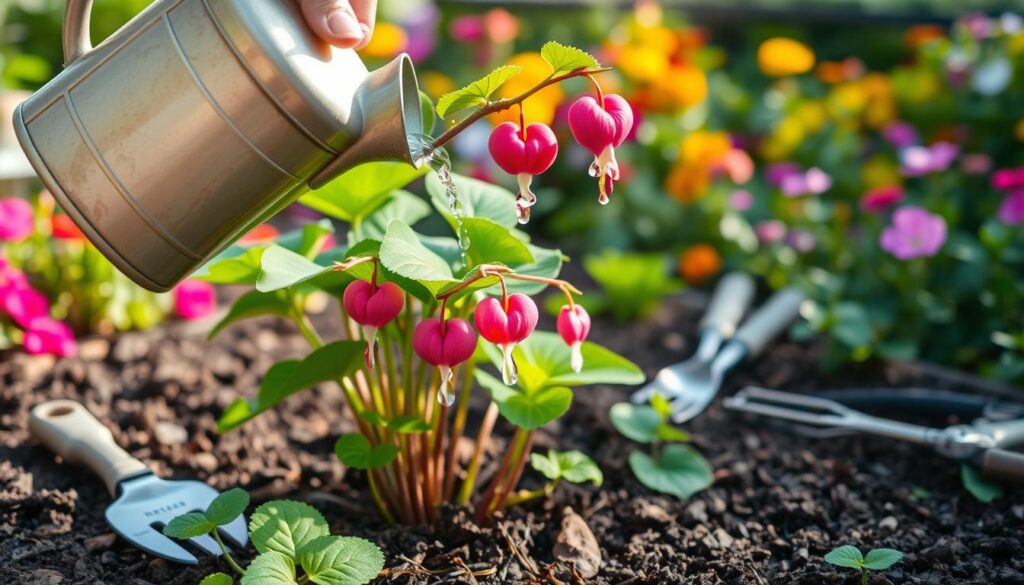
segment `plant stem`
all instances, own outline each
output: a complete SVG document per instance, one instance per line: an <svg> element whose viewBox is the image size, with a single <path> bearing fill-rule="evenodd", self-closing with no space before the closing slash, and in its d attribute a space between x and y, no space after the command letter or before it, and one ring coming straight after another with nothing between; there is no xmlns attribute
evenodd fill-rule
<svg viewBox="0 0 1024 585"><path fill-rule="evenodd" d="M540 497L544 497L550 495L556 489L560 482L560 479L556 479L535 490L522 490L509 496L507 500L507 505L510 506L520 504Z"/></svg>
<svg viewBox="0 0 1024 585"><path fill-rule="evenodd" d="M494 511L503 511L506 507L509 496L511 495L519 481L524 471L532 446L534 435L533 431L528 431L524 433L525 437L517 447L517 460L511 475L499 494L497 501L494 506Z"/></svg>
<svg viewBox="0 0 1024 585"><path fill-rule="evenodd" d="M447 501L452 498L454 491L455 470L458 444L462 437L468 415L469 399L475 366L471 360L464 366L463 377L463 382L456 407L456 412L449 440L449 446L444 477L445 481L443 491L444 497Z"/></svg>
<svg viewBox="0 0 1024 585"><path fill-rule="evenodd" d="M245 570L234 560L229 551L223 542L218 530L214 529L210 533L216 541L222 552L226 561L232 569L240 575L245 575Z"/></svg>
<svg viewBox="0 0 1024 585"><path fill-rule="evenodd" d="M564 280L518 274L508 267L500 265L480 265L464 278L461 282L449 289L437 295L437 299L442 302L465 289L479 280L493 276L513 279L523 281L547 284L578 295L583 293L570 283Z"/></svg>
<svg viewBox="0 0 1024 585"><path fill-rule="evenodd" d="M474 450L467 471L466 477L461 486L457 501L460 505L468 503L473 493L481 464L482 455L485 446L490 439L493 428L499 413L496 403L492 401L486 412L476 439Z"/></svg>
<svg viewBox="0 0 1024 585"><path fill-rule="evenodd" d="M862 567L861 570L862 580L862 585L868 585L868 570Z"/></svg>
<svg viewBox="0 0 1024 585"><path fill-rule="evenodd" d="M430 149L435 150L448 142L475 122L491 114L505 110L519 104L537 92L547 87L575 77L586 76L610 70L609 66L608 67L578 69L558 76L549 76L531 89L517 96L490 102L485 106L475 111L460 122L446 131L431 144Z"/></svg>

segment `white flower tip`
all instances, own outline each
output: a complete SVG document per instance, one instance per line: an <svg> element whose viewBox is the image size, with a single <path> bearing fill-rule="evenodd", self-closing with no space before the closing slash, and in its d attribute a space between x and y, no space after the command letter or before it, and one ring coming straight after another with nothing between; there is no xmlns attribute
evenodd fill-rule
<svg viewBox="0 0 1024 585"><path fill-rule="evenodd" d="M583 357L581 349L581 342L576 342L571 345L570 349L571 353L570 364L575 373L579 373L583 367Z"/></svg>

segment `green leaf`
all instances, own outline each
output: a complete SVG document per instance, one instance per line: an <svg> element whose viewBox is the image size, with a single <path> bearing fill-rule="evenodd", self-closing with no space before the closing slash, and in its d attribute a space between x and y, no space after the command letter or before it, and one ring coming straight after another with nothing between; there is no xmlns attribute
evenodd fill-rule
<svg viewBox="0 0 1024 585"><path fill-rule="evenodd" d="M233 578L226 574L218 572L207 576L198 584L200 585L233 585Z"/></svg>
<svg viewBox="0 0 1024 585"><path fill-rule="evenodd" d="M212 522L201 512L189 512L173 519L163 527L163 534L170 537L180 539L186 539L204 535L209 533L216 528L216 525Z"/></svg>
<svg viewBox="0 0 1024 585"><path fill-rule="evenodd" d="M851 545L843 545L834 549L825 555L824 560L829 563L836 566L857 569L861 569L864 559L860 550Z"/></svg>
<svg viewBox="0 0 1024 585"><path fill-rule="evenodd" d="M512 266L517 274L547 278L557 278L561 271L563 260L563 256L560 250L552 250L529 245L528 249L535 259L532 263ZM536 295L545 289L548 285L541 283L507 279L508 293L521 293L530 296ZM564 297L559 296L563 302L565 301Z"/></svg>
<svg viewBox="0 0 1024 585"><path fill-rule="evenodd" d="M613 251L609 251L599 255L586 256L583 261L585 269L600 286L608 298L608 306L615 318L625 320L646 316L653 312L663 297L682 288L682 284L669 276L669 265L660 254L625 254Z"/></svg>
<svg viewBox="0 0 1024 585"><path fill-rule="evenodd" d="M662 422L667 421L671 413L671 406L667 399L659 393L657 393L650 399L650 405L661 418Z"/></svg>
<svg viewBox="0 0 1024 585"><path fill-rule="evenodd" d="M393 419L387 423L387 427L391 430L398 433L405 434L425 432L431 430L431 425L427 422L415 416L400 416Z"/></svg>
<svg viewBox="0 0 1024 585"><path fill-rule="evenodd" d="M588 53L574 47L562 45L553 41L549 41L542 46L541 53L542 58L553 68L553 76L571 72L580 69L588 69L601 67L598 61Z"/></svg>
<svg viewBox="0 0 1024 585"><path fill-rule="evenodd" d="M338 380L352 374L362 366L365 343L360 341L339 341L327 345L313 352L303 360L290 360L276 363L269 369L262 382L258 398L240 399L230 405L218 421L218 431L223 432L232 429L272 407L297 392L323 382Z"/></svg>
<svg viewBox="0 0 1024 585"><path fill-rule="evenodd" d="M641 384L645 379L643 373L635 364L611 351L591 342L584 342L581 347L583 358L583 366L580 372L574 372L571 366L571 351L558 334L547 332L536 332L516 347L513 354L519 369L519 386L530 393L546 386L561 386L572 387L595 384ZM501 352L492 344L484 344L494 366L500 368L502 361Z"/></svg>
<svg viewBox="0 0 1024 585"><path fill-rule="evenodd" d="M499 186L462 175L451 173L465 217L477 217L489 219L505 228L514 228L518 223L515 208L515 195L510 191ZM439 179L437 173L432 172L426 176L425 183L426 189L434 206L451 225L454 221L447 191Z"/></svg>
<svg viewBox="0 0 1024 585"><path fill-rule="evenodd" d="M261 292L271 292L284 289L297 284L307 281L332 270L330 266L322 266L297 253L277 245L272 245L264 252L261 262L261 270L256 283L256 289Z"/></svg>
<svg viewBox="0 0 1024 585"><path fill-rule="evenodd" d="M241 255L223 258L217 257L210 261L192 277L215 284L241 284L254 285L259 277L262 256L266 248L262 246L246 249Z"/></svg>
<svg viewBox="0 0 1024 585"><path fill-rule="evenodd" d="M861 567L872 570L883 570L887 569L902 559L903 553L894 549L884 548L881 548L870 551L865 557Z"/></svg>
<svg viewBox="0 0 1024 585"><path fill-rule="evenodd" d="M305 503L288 500L276 500L261 505L254 511L249 525L250 535L254 546L261 553L279 553L292 561L296 559L299 551L316 539L329 534L329 529L326 519L314 508Z"/></svg>
<svg viewBox="0 0 1024 585"><path fill-rule="evenodd" d="M645 405L636 405L629 403L617 403L609 410L609 417L613 427L621 434L631 440L646 444L652 443L659 439L659 430L663 423L662 417L653 407Z"/></svg>
<svg viewBox="0 0 1024 585"><path fill-rule="evenodd" d="M399 221L393 221L389 226L380 248L380 263L390 273L400 278L395 282L405 290L428 302L442 288L455 282L451 269L445 260L427 248L421 243L417 234L407 225Z"/></svg>
<svg viewBox="0 0 1024 585"><path fill-rule="evenodd" d="M1004 494L1002 487L998 485L985 480L975 468L964 463L961 467L961 478L964 488L979 501L983 503L989 503L998 498L1002 497Z"/></svg>
<svg viewBox="0 0 1024 585"><path fill-rule="evenodd" d="M305 224L300 232L301 238L295 251L308 259L313 260L318 256L328 236L334 233L334 228L329 219L322 219L322 220ZM279 241L278 244L285 245L284 241Z"/></svg>
<svg viewBox="0 0 1024 585"><path fill-rule="evenodd" d="M364 585L374 579L384 567L384 556L381 550L371 542L357 537L325 536L312 542L302 549L300 556L300 562L310 581L319 585Z"/></svg>
<svg viewBox="0 0 1024 585"><path fill-rule="evenodd" d="M230 523L242 515L249 504L250 500L250 496L245 490L236 487L221 493L210 504L205 513L206 519L210 522L218 526L222 526Z"/></svg>
<svg viewBox="0 0 1024 585"><path fill-rule="evenodd" d="M508 266L533 263L535 259L526 243L512 235L508 229L486 218L468 217L463 220L463 229L470 242L467 252L470 268L484 264L500 264Z"/></svg>
<svg viewBox="0 0 1024 585"><path fill-rule="evenodd" d="M422 133L427 136L431 135L435 126L436 118L433 101L431 99L425 92L419 90L420 105L423 124L422 127Z"/></svg>
<svg viewBox="0 0 1024 585"><path fill-rule="evenodd" d="M335 445L335 453L342 463L350 467L358 469L371 469L383 467L390 464L398 454L398 449L395 445L388 443L379 444L372 447L366 437L358 433L352 433L340 436Z"/></svg>
<svg viewBox="0 0 1024 585"><path fill-rule="evenodd" d="M672 495L685 499L713 484L712 470L708 462L695 449L688 445L673 444L665 446L662 450L660 459L656 460L641 451L632 451L629 456L629 464L637 478L643 485L655 491Z"/></svg>
<svg viewBox="0 0 1024 585"><path fill-rule="evenodd" d="M552 481L563 479L571 483L580 484L590 481L596 486L600 486L603 482L603 475L600 469L592 459L580 451L557 452L550 449L546 457L537 453L531 454L531 464L533 468Z"/></svg>
<svg viewBox="0 0 1024 585"><path fill-rule="evenodd" d="M288 315L289 305L283 294L278 292L272 293L265 293L258 291L249 291L237 299L231 307L227 315L216 324L210 332L208 338L213 338L230 325L246 319L262 316L274 315L284 317Z"/></svg>
<svg viewBox="0 0 1024 585"><path fill-rule="evenodd" d="M371 162L355 167L322 187L305 195L299 200L302 204L327 215L351 223L370 214L383 204L392 191L402 188L429 170L427 166L418 169L406 163L386 162Z"/></svg>
<svg viewBox="0 0 1024 585"><path fill-rule="evenodd" d="M872 329L869 317L864 307L858 303L846 302L840 302L834 307L832 314L834 321L831 329L836 338L848 347L856 348L870 344L872 340Z"/></svg>
<svg viewBox="0 0 1024 585"><path fill-rule="evenodd" d="M393 192L384 205L362 220L358 225L358 232L362 239L369 238L382 241L386 233L388 225L393 221L397 220L407 225L411 226L430 215L430 205L420 197L403 190Z"/></svg>
<svg viewBox="0 0 1024 585"><path fill-rule="evenodd" d="M296 585L295 567L293 559L281 553L272 551L260 555L249 565L241 579L241 585Z"/></svg>
<svg viewBox="0 0 1024 585"><path fill-rule="evenodd" d="M657 436L659 440L669 442L686 442L690 440L690 435L686 432L679 429L669 424L661 424L657 431Z"/></svg>
<svg viewBox="0 0 1024 585"><path fill-rule="evenodd" d="M498 406L500 414L513 424L526 430L533 430L541 427L563 415L572 403L572 390L564 387L548 387L529 393L524 392L519 389L506 386L498 379L479 369L475 371L476 379L488 392Z"/></svg>
<svg viewBox="0 0 1024 585"><path fill-rule="evenodd" d="M514 65L506 65L497 68L482 78L473 82L462 88L443 95L438 101L436 110L440 118L446 118L450 115L470 107L480 107L487 104L492 94L508 81L521 72L521 67Z"/></svg>

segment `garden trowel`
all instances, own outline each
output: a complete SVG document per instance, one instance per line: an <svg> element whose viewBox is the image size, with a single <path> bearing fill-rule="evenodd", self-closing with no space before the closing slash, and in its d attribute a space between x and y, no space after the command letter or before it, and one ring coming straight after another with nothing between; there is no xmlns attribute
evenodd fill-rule
<svg viewBox="0 0 1024 585"><path fill-rule="evenodd" d="M217 490L199 481L170 481L159 478L142 462L134 458L115 443L111 432L80 403L69 400L57 400L40 404L32 410L29 423L30 433L68 463L83 463L103 479L115 501L106 509L106 519L115 532L131 543L149 553L178 563L195 564L199 561L190 551L161 533L162 527L179 515L195 511L203 511L218 494ZM244 547L248 541L245 519L241 517L221 529L233 544ZM206 535L188 540L190 546L215 556L221 555L219 547L212 537Z"/></svg>

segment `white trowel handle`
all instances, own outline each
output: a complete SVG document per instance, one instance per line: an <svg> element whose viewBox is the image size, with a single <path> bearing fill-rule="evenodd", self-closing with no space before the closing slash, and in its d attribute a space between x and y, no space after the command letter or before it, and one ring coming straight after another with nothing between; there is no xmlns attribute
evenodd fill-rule
<svg viewBox="0 0 1024 585"><path fill-rule="evenodd" d="M755 285L753 278L749 274L738 272L733 272L724 276L716 286L706 313L700 324L700 328L702 332L710 328L718 332L724 340L734 336L738 325L749 308L754 297Z"/></svg>
<svg viewBox="0 0 1024 585"><path fill-rule="evenodd" d="M104 480L111 495L116 497L118 484L124 480L150 471L146 465L133 457L115 443L111 432L80 403L69 400L55 400L38 405L31 411L29 423L30 433L50 449L69 463L83 464L99 475Z"/></svg>
<svg viewBox="0 0 1024 585"><path fill-rule="evenodd" d="M790 287L777 292L744 323L733 338L747 347L750 358L757 356L769 342L791 325L799 316L799 308L806 298L798 288Z"/></svg>

